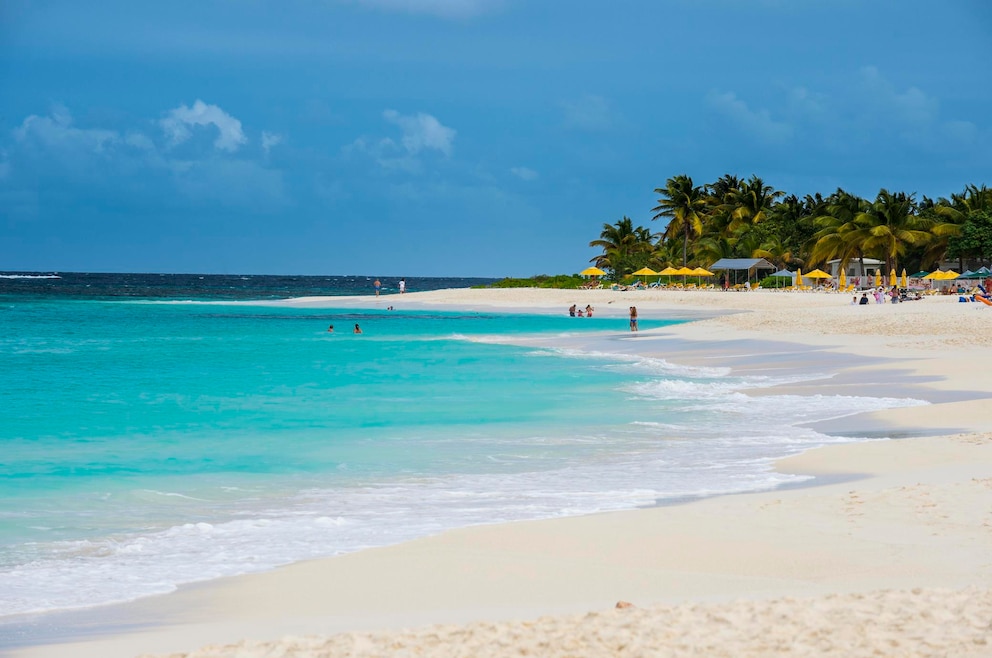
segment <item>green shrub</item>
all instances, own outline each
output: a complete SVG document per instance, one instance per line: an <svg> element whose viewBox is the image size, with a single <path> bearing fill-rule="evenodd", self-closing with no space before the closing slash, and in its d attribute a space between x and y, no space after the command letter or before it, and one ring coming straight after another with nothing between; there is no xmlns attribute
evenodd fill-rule
<svg viewBox="0 0 992 658"><path fill-rule="evenodd" d="M538 275L528 278L514 278L508 277L487 285L475 286L477 288L518 288L529 287L544 288L573 289L581 287L587 280L575 274L571 275Z"/></svg>

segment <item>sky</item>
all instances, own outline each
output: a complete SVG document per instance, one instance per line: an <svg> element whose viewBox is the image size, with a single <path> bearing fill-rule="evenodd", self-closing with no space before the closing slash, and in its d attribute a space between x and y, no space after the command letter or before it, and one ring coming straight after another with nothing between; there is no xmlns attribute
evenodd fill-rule
<svg viewBox="0 0 992 658"><path fill-rule="evenodd" d="M587 244L624 215L656 232L665 226L651 212L668 177L686 173L701 185L728 174L759 177L787 194L830 193L839 187L872 199L881 188L937 198L992 181L992 4L986 0L489 0L88 0L1 0L0 5L0 271L71 271L503 277L578 272L597 252Z"/></svg>

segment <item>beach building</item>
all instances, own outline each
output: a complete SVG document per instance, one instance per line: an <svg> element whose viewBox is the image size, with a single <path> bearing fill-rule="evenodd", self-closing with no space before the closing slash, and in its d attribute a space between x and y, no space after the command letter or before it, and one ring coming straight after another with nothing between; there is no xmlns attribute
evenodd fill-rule
<svg viewBox="0 0 992 658"><path fill-rule="evenodd" d="M844 269L846 278L849 283L854 284L860 279L860 283L867 286L869 279L873 279L877 270L884 278L888 273L884 271L885 266L885 262L881 260L871 258L849 259ZM835 280L839 279L841 268L841 258L827 261L831 276Z"/></svg>
<svg viewBox="0 0 992 658"><path fill-rule="evenodd" d="M715 272L720 271L727 273L731 283L735 284L739 281L758 281L762 272L775 271L777 266L762 258L722 258L710 265L708 269Z"/></svg>

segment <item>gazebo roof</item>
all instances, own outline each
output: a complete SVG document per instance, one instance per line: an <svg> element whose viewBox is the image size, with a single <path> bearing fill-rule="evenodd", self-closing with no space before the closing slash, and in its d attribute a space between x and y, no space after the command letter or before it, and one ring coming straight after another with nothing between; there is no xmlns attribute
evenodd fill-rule
<svg viewBox="0 0 992 658"><path fill-rule="evenodd" d="M708 269L713 270L741 270L762 269L775 270L776 268L773 264L766 260L761 258L722 258L711 265Z"/></svg>

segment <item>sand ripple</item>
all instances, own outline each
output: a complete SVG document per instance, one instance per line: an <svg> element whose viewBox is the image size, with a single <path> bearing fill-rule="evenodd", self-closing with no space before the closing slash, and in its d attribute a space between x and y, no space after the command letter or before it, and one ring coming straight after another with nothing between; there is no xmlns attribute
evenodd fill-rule
<svg viewBox="0 0 992 658"><path fill-rule="evenodd" d="M839 656L850 657L992 657L992 590L970 588L962 590L923 589L878 591L862 594L831 595L812 599L779 598L774 600L619 609L572 616L547 616L534 621L435 626L393 633L349 633L326 637L290 637L270 642L245 641L230 645L205 647L189 653L171 654L168 658L247 658L404 657L459 658L495 656L540 656L544 658L625 657L663 656L674 658L739 658L781 656Z"/></svg>

